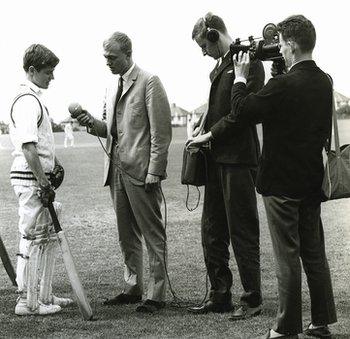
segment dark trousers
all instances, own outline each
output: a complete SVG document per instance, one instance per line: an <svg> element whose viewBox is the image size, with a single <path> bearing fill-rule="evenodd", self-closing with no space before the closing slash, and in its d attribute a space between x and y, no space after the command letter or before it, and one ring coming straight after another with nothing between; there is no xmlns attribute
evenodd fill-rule
<svg viewBox="0 0 350 339"><path fill-rule="evenodd" d="M261 293L259 245L259 224L254 183L255 177L255 171L246 166L240 166L216 163L208 157L208 182L205 187L205 193L202 220L202 242L205 262L211 285L210 300L220 303L231 302L232 273L229 268L229 246L231 241L242 284L244 290L240 303L255 307L262 303Z"/></svg>
<svg viewBox="0 0 350 339"><path fill-rule="evenodd" d="M311 301L311 317L313 325L324 325L336 322L336 315L330 273L325 252L324 234L320 214L320 202L314 199L294 199L283 197L270 196L264 198L264 202L271 235L276 267L276 272L278 281L279 307L277 317L277 323L274 329L278 332L288 334L302 333L302 308L301 285L301 270L300 257L307 277Z"/></svg>

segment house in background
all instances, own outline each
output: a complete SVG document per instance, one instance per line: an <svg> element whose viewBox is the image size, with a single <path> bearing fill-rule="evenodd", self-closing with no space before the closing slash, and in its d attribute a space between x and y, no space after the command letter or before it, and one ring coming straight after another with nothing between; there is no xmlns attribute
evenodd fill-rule
<svg viewBox="0 0 350 339"><path fill-rule="evenodd" d="M173 127L182 126L186 126L187 124L187 118L190 113L184 109L174 103L172 103L170 109L171 107L171 124Z"/></svg>
<svg viewBox="0 0 350 339"><path fill-rule="evenodd" d="M203 114L207 111L208 105L208 103L206 102L192 111L190 113L190 119L193 124L197 122Z"/></svg>
<svg viewBox="0 0 350 339"><path fill-rule="evenodd" d="M334 92L334 96L335 106L338 120L339 119L349 119L350 117L350 99L344 95L341 94L335 91Z"/></svg>
<svg viewBox="0 0 350 339"><path fill-rule="evenodd" d="M349 106L350 104L350 98L349 98L342 94L338 92L334 91L334 95L336 107L337 108L347 105Z"/></svg>

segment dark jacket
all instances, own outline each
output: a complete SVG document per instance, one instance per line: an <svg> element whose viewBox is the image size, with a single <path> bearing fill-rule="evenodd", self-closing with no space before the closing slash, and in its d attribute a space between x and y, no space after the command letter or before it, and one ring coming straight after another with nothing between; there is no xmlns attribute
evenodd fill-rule
<svg viewBox="0 0 350 339"><path fill-rule="evenodd" d="M312 194L319 194L324 172L322 157L322 150L329 135L331 124L332 87L330 79L322 70L317 67L314 61L309 60L298 63L286 74L278 76L270 80L262 90L255 94L248 94L246 86L242 83L235 84L232 91L232 113L216 124L211 130L214 137L235 134L239 124L263 123L263 148L258 170L257 185L258 192L265 195L287 196L293 198L303 197Z"/></svg>
<svg viewBox="0 0 350 339"><path fill-rule="evenodd" d="M211 152L215 161L220 163L235 164L243 164L253 166L257 166L260 153L260 148L255 125L242 127L238 133L232 134L224 140L212 140L211 145ZM207 119L204 128L205 131L209 131L213 125L219 121L223 117L227 115L231 112L231 92L235 76L233 67L231 54L229 52L224 58L220 66L214 68L210 75L211 85L209 98ZM251 64L250 72L247 84L247 88L249 92L256 92L262 88L264 84L264 69L261 61L257 61Z"/></svg>

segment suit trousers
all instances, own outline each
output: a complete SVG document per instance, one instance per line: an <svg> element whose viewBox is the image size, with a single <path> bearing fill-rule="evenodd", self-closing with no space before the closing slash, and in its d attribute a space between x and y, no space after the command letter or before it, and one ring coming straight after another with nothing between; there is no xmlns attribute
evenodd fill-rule
<svg viewBox="0 0 350 339"><path fill-rule="evenodd" d="M147 299L158 301L164 301L166 290L166 265L165 261L167 260L166 236L161 213L161 203L162 199L160 187L156 187L151 192L146 192L143 183L137 182L126 173L120 170L115 164L118 164L117 148L114 146L109 176L110 190L113 203L116 214L120 245L124 259L124 276L125 286L124 293L134 295L142 295L143 291L143 256L142 235L144 238L147 249L149 261L149 277Z"/></svg>
<svg viewBox="0 0 350 339"><path fill-rule="evenodd" d="M232 274L229 267L229 247L231 242L244 292L241 297L241 303L254 308L262 303L261 290L260 267L259 225L256 196L254 184L255 176L255 170L245 166L217 163L208 155L208 181L205 187L205 192L202 219L202 243L205 262L211 285L209 298L214 302L221 303L231 303Z"/></svg>
<svg viewBox="0 0 350 339"><path fill-rule="evenodd" d="M287 197L268 196L263 197L272 241L278 283L279 305L277 317L277 323L274 329L278 332L288 334L302 333L302 307L301 284L301 270L300 257L306 274L311 300L311 317L313 325L324 325L336 322L336 314L329 268L325 252L325 246L323 228L320 214L321 210L319 199L312 198L294 199Z"/></svg>

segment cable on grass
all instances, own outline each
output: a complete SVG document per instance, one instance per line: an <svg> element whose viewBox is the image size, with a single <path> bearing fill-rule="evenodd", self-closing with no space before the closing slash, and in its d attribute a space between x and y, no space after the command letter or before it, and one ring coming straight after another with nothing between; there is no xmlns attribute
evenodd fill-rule
<svg viewBox="0 0 350 339"><path fill-rule="evenodd" d="M207 298L209 289L209 281L208 274L206 274L205 289L205 294L203 298L199 304L194 302L189 299L179 298L172 286L171 280L169 275L167 263L167 240L167 225L168 213L166 200L161 186L159 186L163 201L164 205L164 225L165 235L163 257L165 270L170 292L172 293L173 300L169 305L178 308L183 308L194 307L203 305ZM105 147L97 131L93 125L89 126L94 132L97 137L102 148L104 152L110 160L112 164L118 168L121 171L125 173L132 178L136 180L140 180L131 175L122 168L119 164L115 163ZM188 187L186 202L186 206L189 211L193 211L198 207L200 199L200 192L197 186L197 188L199 195L198 200L195 207L191 209L188 207L189 189Z"/></svg>

